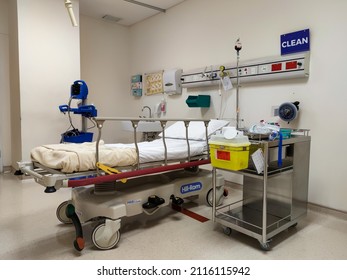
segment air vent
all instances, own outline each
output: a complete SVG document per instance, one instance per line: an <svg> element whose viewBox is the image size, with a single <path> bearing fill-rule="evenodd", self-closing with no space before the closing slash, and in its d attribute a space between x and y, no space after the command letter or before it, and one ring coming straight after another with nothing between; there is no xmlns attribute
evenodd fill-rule
<svg viewBox="0 0 347 280"><path fill-rule="evenodd" d="M105 21L106 20L114 22L120 22L118 21L122 20L122 18L116 17L109 15L105 15L102 17Z"/></svg>

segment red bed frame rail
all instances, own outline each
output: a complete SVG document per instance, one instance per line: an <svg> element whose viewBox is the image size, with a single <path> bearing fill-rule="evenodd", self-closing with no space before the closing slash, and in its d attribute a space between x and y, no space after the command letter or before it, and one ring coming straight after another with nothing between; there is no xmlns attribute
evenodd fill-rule
<svg viewBox="0 0 347 280"><path fill-rule="evenodd" d="M169 171L180 169L188 168L201 165L210 164L210 159L203 159L205 160L200 160L182 163L177 164L173 164L162 166L137 170L118 173L119 174L104 175L91 178L80 179L76 180L68 180L68 187L73 187L71 188L90 185L109 182L115 182L115 181L127 178L131 178L146 175L154 174Z"/></svg>

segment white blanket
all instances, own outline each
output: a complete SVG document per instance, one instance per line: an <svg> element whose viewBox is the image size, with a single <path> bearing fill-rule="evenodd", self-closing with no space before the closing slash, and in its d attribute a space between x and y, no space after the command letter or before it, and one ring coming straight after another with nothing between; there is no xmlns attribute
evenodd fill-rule
<svg viewBox="0 0 347 280"><path fill-rule="evenodd" d="M68 173L82 171L94 170L96 162L95 154L96 142L87 142L85 143L77 144L73 143L45 145L34 148L31 152L31 157L33 161L36 161L47 167L60 170L63 172ZM100 141L99 148L99 161L108 166L130 166L137 163L137 157L135 148L125 147L106 147L102 141Z"/></svg>

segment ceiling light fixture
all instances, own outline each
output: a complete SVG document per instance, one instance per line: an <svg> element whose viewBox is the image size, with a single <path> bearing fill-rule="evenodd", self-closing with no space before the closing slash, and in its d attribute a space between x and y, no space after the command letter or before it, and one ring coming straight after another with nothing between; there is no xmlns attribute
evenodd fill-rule
<svg viewBox="0 0 347 280"><path fill-rule="evenodd" d="M70 0L65 0L65 6L68 11L71 22L74 27L77 27L78 26L74 13L72 3Z"/></svg>
<svg viewBox="0 0 347 280"><path fill-rule="evenodd" d="M124 1L138 5L152 9L165 13L166 11L167 10L158 7L143 3L138 1L132 0L124 0Z"/></svg>

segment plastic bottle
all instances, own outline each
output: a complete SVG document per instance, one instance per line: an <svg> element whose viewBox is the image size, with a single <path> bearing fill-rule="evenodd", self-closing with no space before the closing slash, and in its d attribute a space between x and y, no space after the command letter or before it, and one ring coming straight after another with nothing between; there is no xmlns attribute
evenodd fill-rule
<svg viewBox="0 0 347 280"><path fill-rule="evenodd" d="M164 98L161 100L160 109L162 113L166 113L166 101Z"/></svg>

